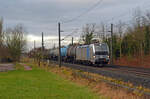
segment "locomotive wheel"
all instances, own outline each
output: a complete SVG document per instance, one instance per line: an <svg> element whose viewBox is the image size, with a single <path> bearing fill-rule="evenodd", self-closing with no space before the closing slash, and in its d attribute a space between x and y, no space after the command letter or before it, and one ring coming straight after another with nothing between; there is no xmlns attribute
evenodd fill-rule
<svg viewBox="0 0 150 99"><path fill-rule="evenodd" d="M103 67L103 64L99 64L98 67Z"/></svg>

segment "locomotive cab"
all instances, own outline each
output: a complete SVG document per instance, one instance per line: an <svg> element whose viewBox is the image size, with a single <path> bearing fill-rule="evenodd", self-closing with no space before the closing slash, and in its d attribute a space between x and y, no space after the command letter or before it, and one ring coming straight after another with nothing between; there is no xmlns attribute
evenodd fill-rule
<svg viewBox="0 0 150 99"><path fill-rule="evenodd" d="M107 44L105 43L101 43L99 44L94 44L94 49L93 47L94 52L93 50L94 54L93 52L94 63L97 64L108 64L109 60L109 48Z"/></svg>

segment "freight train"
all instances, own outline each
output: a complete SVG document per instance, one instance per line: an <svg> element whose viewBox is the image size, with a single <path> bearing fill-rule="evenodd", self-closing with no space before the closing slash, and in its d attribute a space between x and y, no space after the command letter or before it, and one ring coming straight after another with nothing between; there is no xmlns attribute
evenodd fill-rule
<svg viewBox="0 0 150 99"><path fill-rule="evenodd" d="M108 64L110 59L109 56L109 48L107 44L105 43L94 43L96 44L84 45L76 45L66 46L61 48L61 53L62 61L67 62L73 63L88 64L93 65ZM49 59L52 60L58 60L59 53L59 49L57 48L55 49L51 49L49 55Z"/></svg>

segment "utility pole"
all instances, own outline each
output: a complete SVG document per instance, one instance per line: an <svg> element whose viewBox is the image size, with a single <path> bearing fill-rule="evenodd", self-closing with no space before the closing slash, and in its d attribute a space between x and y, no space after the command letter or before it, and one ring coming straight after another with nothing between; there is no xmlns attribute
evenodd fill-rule
<svg viewBox="0 0 150 99"><path fill-rule="evenodd" d="M34 51L35 49L35 39L34 41Z"/></svg>
<svg viewBox="0 0 150 99"><path fill-rule="evenodd" d="M111 47L111 61L110 61L112 66L113 62L113 24L111 24L111 32L110 30L111 34L111 45L110 43Z"/></svg>
<svg viewBox="0 0 150 99"><path fill-rule="evenodd" d="M42 60L44 60L44 36L42 31Z"/></svg>
<svg viewBox="0 0 150 99"><path fill-rule="evenodd" d="M73 42L74 38L72 36L72 44L73 46Z"/></svg>
<svg viewBox="0 0 150 99"><path fill-rule="evenodd" d="M34 63L35 61L35 39L34 41Z"/></svg>
<svg viewBox="0 0 150 99"><path fill-rule="evenodd" d="M61 38L60 31L61 33L60 25L60 21L58 24L58 29L59 41L59 60L58 58L59 62L59 67L61 67Z"/></svg>
<svg viewBox="0 0 150 99"><path fill-rule="evenodd" d="M42 31L42 51L44 51L44 36Z"/></svg>
<svg viewBox="0 0 150 99"><path fill-rule="evenodd" d="M102 30L103 34L102 37L103 35L102 39L103 41L101 42L104 42L105 34L105 27L103 23Z"/></svg>

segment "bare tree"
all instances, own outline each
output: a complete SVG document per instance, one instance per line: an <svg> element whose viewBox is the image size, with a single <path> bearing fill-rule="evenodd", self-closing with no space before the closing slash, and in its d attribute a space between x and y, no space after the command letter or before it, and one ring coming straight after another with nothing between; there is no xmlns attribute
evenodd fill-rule
<svg viewBox="0 0 150 99"><path fill-rule="evenodd" d="M6 30L5 36L6 40L6 47L7 47L10 54L12 60L15 61L19 61L21 56L21 55L25 49L26 45L25 31L24 27L20 24L18 25L16 25L14 29L10 29L10 28Z"/></svg>
<svg viewBox="0 0 150 99"><path fill-rule="evenodd" d="M104 22L101 22L99 26L97 26L97 30L99 41L100 41L104 42L105 40L105 36L106 30L105 26L106 26Z"/></svg>
<svg viewBox="0 0 150 99"><path fill-rule="evenodd" d="M146 21L149 23L146 25L150 25L150 11L147 11L146 14Z"/></svg>
<svg viewBox="0 0 150 99"><path fill-rule="evenodd" d="M3 22L1 18L0 20L0 52L3 52L2 51L3 47L2 46L2 42L3 44L2 39L2 34ZM3 55L2 54L2 53L0 53L0 60L1 60Z"/></svg>
<svg viewBox="0 0 150 99"><path fill-rule="evenodd" d="M3 38L3 19L1 17L0 22L0 46L2 46Z"/></svg>
<svg viewBox="0 0 150 99"><path fill-rule="evenodd" d="M120 40L120 58L122 55L122 48L121 45L122 47L122 42L123 30L124 32L123 28L125 25L125 23L124 23L120 20L117 26L118 27L118 31Z"/></svg>
<svg viewBox="0 0 150 99"><path fill-rule="evenodd" d="M83 29L82 40L83 40L85 44L91 44L92 43L93 35L95 31L95 24L86 24L85 28L84 26Z"/></svg>
<svg viewBox="0 0 150 99"><path fill-rule="evenodd" d="M136 29L137 28L141 27L142 23L142 12L140 8L136 8L133 14L133 25Z"/></svg>

